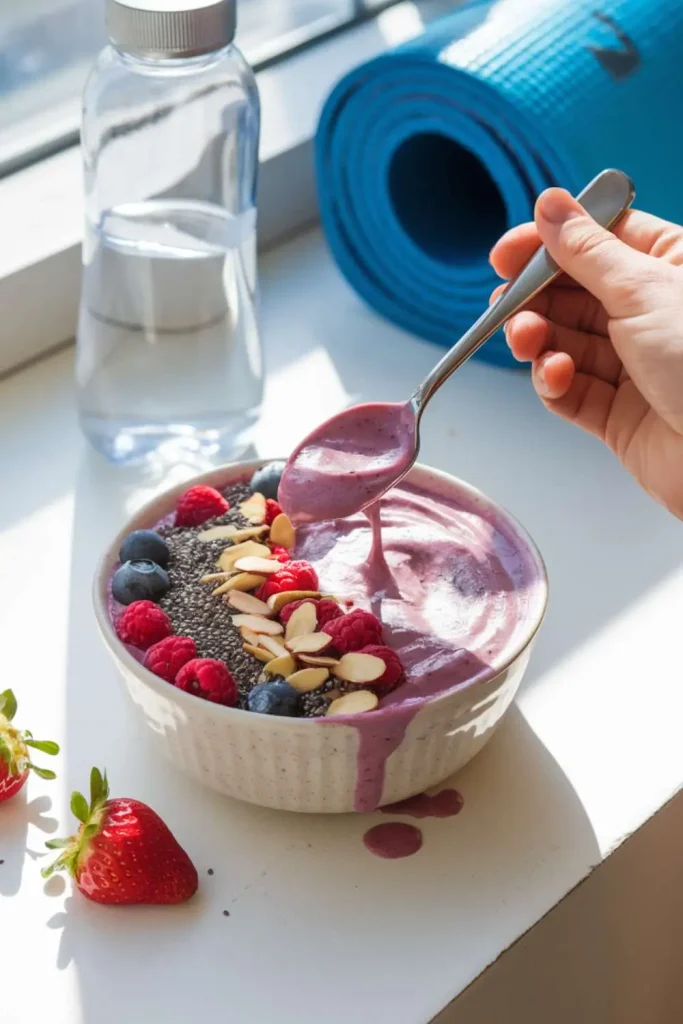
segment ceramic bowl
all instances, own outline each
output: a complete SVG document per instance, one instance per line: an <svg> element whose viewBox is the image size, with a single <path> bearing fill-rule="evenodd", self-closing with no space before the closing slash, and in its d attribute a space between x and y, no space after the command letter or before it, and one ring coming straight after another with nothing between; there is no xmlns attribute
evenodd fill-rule
<svg viewBox="0 0 683 1024"><path fill-rule="evenodd" d="M249 479L261 460L223 467L163 493L131 518L103 557L94 582L95 611L102 637L118 668L139 716L146 722L154 742L173 764L197 781L229 796L264 806L291 811L333 813L373 809L358 804L359 772L368 769L359 755L360 737L352 719L295 719L254 714L208 702L179 690L144 668L118 640L108 612L108 586L122 540L132 530L152 526L173 509L178 495L195 482L222 488ZM533 642L543 618L547 600L547 578L542 558L529 536L509 514L467 484L436 471L418 465L410 473L418 480L426 475L471 496L505 523L536 566L538 583L531 598L527 622L519 629L511 647L491 669L490 677L462 685L425 703L409 722L396 749L387 759L377 792L378 805L395 802L439 784L471 760L489 740L513 700L529 660ZM381 734L383 710L371 712Z"/></svg>

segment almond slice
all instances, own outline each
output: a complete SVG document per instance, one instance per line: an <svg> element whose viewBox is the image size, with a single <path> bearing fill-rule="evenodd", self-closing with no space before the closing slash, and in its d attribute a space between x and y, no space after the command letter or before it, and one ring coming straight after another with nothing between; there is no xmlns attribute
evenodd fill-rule
<svg viewBox="0 0 683 1024"><path fill-rule="evenodd" d="M284 512L275 517L270 528L270 539L271 543L279 545L289 550L294 548L296 540L296 532L289 518Z"/></svg>
<svg viewBox="0 0 683 1024"><path fill-rule="evenodd" d="M284 628L282 624L278 622L258 615L242 614L233 615L232 622L240 628L246 628L257 634L277 635L284 633Z"/></svg>
<svg viewBox="0 0 683 1024"><path fill-rule="evenodd" d="M277 675L286 678L291 675L296 671L296 664L293 657L289 654L284 654L286 655L277 657L273 656L273 660L269 662L267 669L265 671L272 675Z"/></svg>
<svg viewBox="0 0 683 1024"><path fill-rule="evenodd" d="M240 573L231 577L227 581L212 592L213 596L221 595L231 590L249 591L257 588L265 582L265 577L258 575L247 573Z"/></svg>
<svg viewBox="0 0 683 1024"><path fill-rule="evenodd" d="M232 537L232 541L235 545L246 540L261 537L268 532L268 528L265 524L258 526L246 527L237 529L236 533Z"/></svg>
<svg viewBox="0 0 683 1024"><path fill-rule="evenodd" d="M359 684L372 682L380 678L386 670L386 666L382 659L373 655L356 652L344 654L335 669L334 673L337 678L349 682Z"/></svg>
<svg viewBox="0 0 683 1024"><path fill-rule="evenodd" d="M212 583L221 581L225 581L236 574L232 571L228 572L218 572L207 574L200 579L200 583Z"/></svg>
<svg viewBox="0 0 683 1024"><path fill-rule="evenodd" d="M264 648L245 643L243 649L263 663L268 663L272 661L277 660L273 654L265 650Z"/></svg>
<svg viewBox="0 0 683 1024"><path fill-rule="evenodd" d="M210 542L216 540L232 538L236 533L238 528L234 525L224 525L211 528L202 532L197 535L197 539L202 542Z"/></svg>
<svg viewBox="0 0 683 1024"><path fill-rule="evenodd" d="M286 641L286 647L294 654L314 654L323 650L330 645L332 638L327 634L323 632L315 632L297 636Z"/></svg>
<svg viewBox="0 0 683 1024"><path fill-rule="evenodd" d="M235 564L235 568L241 571L255 572L266 575L274 573L278 571L283 567L281 563L273 559L262 557L249 556L238 559Z"/></svg>
<svg viewBox="0 0 683 1024"><path fill-rule="evenodd" d="M238 611L247 614L254 614L263 616L270 619L274 613L269 609L267 604L249 593L238 591L233 591L228 596L227 603Z"/></svg>
<svg viewBox="0 0 683 1024"><path fill-rule="evenodd" d="M260 524L264 523L266 515L266 499L261 493L256 492L239 506L239 510L244 517L254 524Z"/></svg>
<svg viewBox="0 0 683 1024"><path fill-rule="evenodd" d="M379 702L377 696L372 691L366 690L360 690L348 693L332 701L326 712L327 717L358 714L370 711L377 707Z"/></svg>
<svg viewBox="0 0 683 1024"><path fill-rule="evenodd" d="M312 633L316 631L317 623L317 612L315 606L309 602L302 605L295 609L287 622L285 635L288 642L296 637Z"/></svg>
<svg viewBox="0 0 683 1024"><path fill-rule="evenodd" d="M236 562L242 558L254 556L259 557L266 558L271 554L270 550L267 546L251 540L247 540L239 544L226 548L221 554L217 563L219 569L224 572L231 571L234 567Z"/></svg>
<svg viewBox="0 0 683 1024"><path fill-rule="evenodd" d="M274 654L276 658L286 657L290 654L283 645L280 640L275 637L263 634L259 634L259 645Z"/></svg>
<svg viewBox="0 0 683 1024"><path fill-rule="evenodd" d="M288 591L275 594L268 598L268 606L276 615L286 605L295 601L310 599L314 600L320 597L320 592L304 591Z"/></svg>
<svg viewBox="0 0 683 1024"><path fill-rule="evenodd" d="M315 690L322 686L329 676L328 670L324 668L306 668L296 672L286 678L286 682L290 684L298 693L307 693Z"/></svg>
<svg viewBox="0 0 683 1024"><path fill-rule="evenodd" d="M259 646L259 635L253 631L245 627L241 627L240 632L245 642L253 646Z"/></svg>
<svg viewBox="0 0 683 1024"><path fill-rule="evenodd" d="M332 668L338 664L338 659L333 657L317 655L299 654L298 657L302 663L309 666L324 667Z"/></svg>

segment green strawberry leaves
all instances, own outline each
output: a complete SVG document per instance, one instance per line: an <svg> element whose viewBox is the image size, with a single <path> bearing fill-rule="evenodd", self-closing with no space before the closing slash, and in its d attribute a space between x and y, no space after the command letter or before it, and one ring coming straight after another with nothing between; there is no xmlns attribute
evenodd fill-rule
<svg viewBox="0 0 683 1024"><path fill-rule="evenodd" d="M49 877L56 871L66 870L74 876L79 860L86 851L89 841L98 834L109 793L109 788L106 772L104 774L94 766L90 774L90 804L79 791L73 791L70 804L72 812L82 826L76 834L66 839L57 839L46 841L46 847L50 849L59 849L63 851L54 863L43 869L41 873L45 879Z"/></svg>
<svg viewBox="0 0 683 1024"><path fill-rule="evenodd" d="M89 813L89 806L84 796L75 790L72 795L70 804L72 812L77 819L84 824L88 823Z"/></svg>
<svg viewBox="0 0 683 1024"><path fill-rule="evenodd" d="M8 721L12 721L16 713L17 707L17 702L12 690L8 689L1 693L0 694L0 713L4 715Z"/></svg>

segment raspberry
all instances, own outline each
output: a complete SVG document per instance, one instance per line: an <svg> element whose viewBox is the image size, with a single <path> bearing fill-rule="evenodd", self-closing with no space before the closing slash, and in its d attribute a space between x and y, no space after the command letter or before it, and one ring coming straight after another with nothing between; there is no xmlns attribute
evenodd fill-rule
<svg viewBox="0 0 683 1024"><path fill-rule="evenodd" d="M267 498L266 501L266 513L265 524L270 526L278 515L282 514L283 510L277 501L273 499Z"/></svg>
<svg viewBox="0 0 683 1024"><path fill-rule="evenodd" d="M291 560L291 554L287 549L280 545L271 545L271 557L280 562L285 563Z"/></svg>
<svg viewBox="0 0 683 1024"><path fill-rule="evenodd" d="M169 636L154 645L147 650L143 662L144 666L158 676L172 683L180 670L185 664L196 657L197 653L196 644L192 638L185 636Z"/></svg>
<svg viewBox="0 0 683 1024"><path fill-rule="evenodd" d="M263 583L255 593L258 598L265 601L272 595L277 593L294 590L317 591L319 586L317 574L311 565L304 561L292 560L283 565L282 569L270 575L264 584Z"/></svg>
<svg viewBox="0 0 683 1024"><path fill-rule="evenodd" d="M171 635L173 631L170 619L163 610L150 600L138 600L128 605L116 623L116 631L120 640L127 644L143 650Z"/></svg>
<svg viewBox="0 0 683 1024"><path fill-rule="evenodd" d="M210 701L232 707L237 703L238 695L237 685L227 667L222 661L211 659L192 659L181 668L176 677L175 684L178 688Z"/></svg>
<svg viewBox="0 0 683 1024"><path fill-rule="evenodd" d="M203 485L197 485L186 491L178 500L176 510L175 525L181 527L187 527L199 525L210 519L223 514L229 510L230 505L220 492L214 488Z"/></svg>
<svg viewBox="0 0 683 1024"><path fill-rule="evenodd" d="M302 604L309 603L314 605L317 613L317 629L322 630L327 623L337 618L343 614L342 610L335 601L327 598L317 600L311 599L306 599L292 602L286 605L281 609L280 616L280 622L285 625L293 613Z"/></svg>
<svg viewBox="0 0 683 1024"><path fill-rule="evenodd" d="M360 650L369 645L382 645L382 624L374 615L362 609L356 609L348 613L329 621L322 631L326 633L332 637L334 648L341 654Z"/></svg>
<svg viewBox="0 0 683 1024"><path fill-rule="evenodd" d="M373 681L370 685L373 687L381 687L388 690L394 688L401 679L404 673L403 666L397 653L385 645L371 644L362 648L361 653L375 656L381 659L386 664L386 672L378 679Z"/></svg>

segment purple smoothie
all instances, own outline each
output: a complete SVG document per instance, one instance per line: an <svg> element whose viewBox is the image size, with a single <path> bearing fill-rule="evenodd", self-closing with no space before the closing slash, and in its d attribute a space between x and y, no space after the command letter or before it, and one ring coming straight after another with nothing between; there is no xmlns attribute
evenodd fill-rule
<svg viewBox="0 0 683 1024"><path fill-rule="evenodd" d="M309 435L290 456L280 484L278 499L294 524L339 519L357 512L372 504L407 472L415 459L416 428L414 412L409 404L387 403L370 403L348 408L323 424Z"/></svg>
<svg viewBox="0 0 683 1024"><path fill-rule="evenodd" d="M375 809L381 801L386 759L398 748L407 728L424 703L459 686L487 679L503 668L528 637L530 621L540 618L545 589L543 568L535 551L509 520L496 514L482 499L422 471L413 471L409 479L390 491L369 513L374 529L368 529L368 518L363 512L331 523L308 523L298 528L296 557L309 561L317 570L324 590L374 613L383 623L386 643L398 653L406 670L406 681L381 699L378 710L368 714L330 720L325 725L352 724L359 733L358 778L354 809L365 812Z"/></svg>

